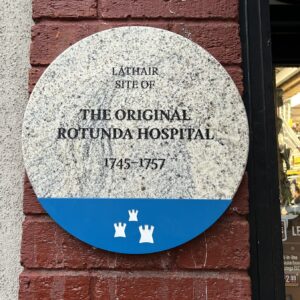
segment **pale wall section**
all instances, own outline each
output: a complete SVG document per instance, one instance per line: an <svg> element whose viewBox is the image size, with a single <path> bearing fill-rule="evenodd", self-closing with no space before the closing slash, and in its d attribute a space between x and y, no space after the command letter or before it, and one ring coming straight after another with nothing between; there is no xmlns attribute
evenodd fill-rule
<svg viewBox="0 0 300 300"><path fill-rule="evenodd" d="M21 270L20 261L21 223L23 219L22 207L23 181L24 170L22 158L21 145L21 127L24 111L28 96L27 88L28 82L30 31L32 22L31 17L31 0L1 0L0 3L0 299L13 300L18 299L18 277Z"/></svg>

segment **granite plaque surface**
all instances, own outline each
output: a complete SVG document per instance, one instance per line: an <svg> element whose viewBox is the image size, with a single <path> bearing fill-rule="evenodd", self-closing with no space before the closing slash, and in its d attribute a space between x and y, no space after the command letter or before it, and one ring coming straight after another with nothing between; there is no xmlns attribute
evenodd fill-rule
<svg viewBox="0 0 300 300"><path fill-rule="evenodd" d="M99 248L122 253L150 253L165 250L187 242L207 229L220 217L229 206L244 173L248 151L248 125L244 106L235 84L222 66L205 50L188 39L168 31L149 27L132 26L111 29L91 35L67 49L46 69L32 93L25 114L23 128L23 149L25 165L30 180L41 204L53 219L68 232L85 242Z"/></svg>

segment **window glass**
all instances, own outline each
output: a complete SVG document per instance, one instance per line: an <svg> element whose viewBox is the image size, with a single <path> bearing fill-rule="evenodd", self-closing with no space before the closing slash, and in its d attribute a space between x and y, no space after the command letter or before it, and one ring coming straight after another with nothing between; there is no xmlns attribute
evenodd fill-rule
<svg viewBox="0 0 300 300"><path fill-rule="evenodd" d="M276 79L276 86L275 101L277 108L277 124L278 146L279 179L280 185L281 220L284 257L285 287L286 285L286 299L291 300L300 300L300 283L299 279L300 269L300 67L280 67L275 69Z"/></svg>

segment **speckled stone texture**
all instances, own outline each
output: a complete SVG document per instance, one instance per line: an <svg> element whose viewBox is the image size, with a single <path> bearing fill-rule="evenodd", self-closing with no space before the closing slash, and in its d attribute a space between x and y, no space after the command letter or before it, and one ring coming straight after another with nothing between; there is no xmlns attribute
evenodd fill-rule
<svg viewBox="0 0 300 300"><path fill-rule="evenodd" d="M68 49L55 60L45 72L37 84L32 94L26 110L23 128L23 149L26 168L31 182L38 197L46 198L55 197L161 198L217 199L231 199L239 184L246 164L248 149L248 126L244 107L236 87L224 68L205 50L182 36L160 29L145 27L121 27L100 32L82 40ZM128 128L134 132L141 128L199 128L204 132L208 128L213 139L136 139L94 139L88 138L58 139L58 128ZM109 109L113 113L119 109L128 110L187 110L190 121L119 121L114 118L110 121L83 119L81 109ZM164 167L160 170L147 170L134 166L127 170L104 168L104 159L113 157L137 160L141 158L166 158ZM156 67L158 75L113 75L112 68L119 71L120 67ZM156 81L153 89L115 89L116 80Z"/></svg>

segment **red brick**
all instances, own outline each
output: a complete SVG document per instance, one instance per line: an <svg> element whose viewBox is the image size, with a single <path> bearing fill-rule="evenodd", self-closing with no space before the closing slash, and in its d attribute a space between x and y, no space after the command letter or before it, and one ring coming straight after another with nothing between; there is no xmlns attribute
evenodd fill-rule
<svg viewBox="0 0 300 300"><path fill-rule="evenodd" d="M217 22L213 23L209 22L210 23L188 24L182 23L173 25L171 29L175 32L190 39L204 48L209 52L219 61L223 64L241 64L241 49L239 33L239 26L237 23L227 22Z"/></svg>
<svg viewBox="0 0 300 300"><path fill-rule="evenodd" d="M227 71L233 80L239 91L240 95L243 95L244 88L243 83L243 71L240 67L234 66L225 66L226 71Z"/></svg>
<svg viewBox="0 0 300 300"><path fill-rule="evenodd" d="M97 0L33 0L32 2L33 18L36 19L42 17L48 17L53 18L62 17L68 18L91 17L97 17Z"/></svg>
<svg viewBox="0 0 300 300"><path fill-rule="evenodd" d="M137 276L110 278L112 279L102 278L97 278L95 290L95 298L98 299L98 290L102 294L103 289L107 291L110 286L113 285L113 294L110 294L111 299L127 300L138 299L148 299L155 300L167 299L178 300L203 299L242 300L250 299L250 294L249 279L242 275L240 279L222 279L210 277L206 278L200 277L197 278L194 274L188 275L173 272L171 276L166 275L152 276Z"/></svg>
<svg viewBox="0 0 300 300"><path fill-rule="evenodd" d="M178 17L207 19L214 18L219 18L223 19L228 18L238 18L238 0L188 0L190 1L175 0L171 1L167 0L145 0L141 1L131 0L117 0L113 1L109 0L99 0L99 14L104 18L125 18L129 17L134 18L156 18L160 17L171 18L180 18Z"/></svg>
<svg viewBox="0 0 300 300"><path fill-rule="evenodd" d="M179 268L190 269L241 269L246 270L249 266L249 227L247 221L238 219L230 219L224 216L220 220L207 231L190 242L177 248L177 253L176 264Z"/></svg>
<svg viewBox="0 0 300 300"><path fill-rule="evenodd" d="M224 278L221 273L218 279L209 278L207 281L207 293L205 299L222 300L251 300L251 293L250 278L248 278L246 274L239 274L237 277L229 275L227 279L224 275Z"/></svg>
<svg viewBox="0 0 300 300"><path fill-rule="evenodd" d="M32 32L31 57L31 64L36 64L47 65L51 63L57 56L67 48L73 44L81 39L99 31L104 30L110 27L110 26L103 24L99 24L83 23L79 24L73 23L60 23L56 24L50 23L41 23L33 26Z"/></svg>
<svg viewBox="0 0 300 300"><path fill-rule="evenodd" d="M94 291L94 296L97 300L106 295L110 295L110 299L126 299L130 300L135 299L157 299L188 300L193 299L193 285L194 281L192 277L186 278L179 276L176 278L171 278L161 275L163 276L127 276L119 276L116 278L108 278L105 276L97 278ZM113 290L108 290L113 285Z"/></svg>
<svg viewBox="0 0 300 300"><path fill-rule="evenodd" d="M233 201L229 209L229 211L240 215L247 215L249 212L249 199L248 180L248 176L246 172L243 177L239 187L233 199Z"/></svg>
<svg viewBox="0 0 300 300"><path fill-rule="evenodd" d="M122 255L97 249L84 243L73 237L63 230L48 217L36 218L29 218L27 217L23 225L23 234L21 254L21 261L24 266L28 268L32 268L59 269L63 268L70 269L157 269L166 269L170 267L170 253L166 252L150 255Z"/></svg>
<svg viewBox="0 0 300 300"><path fill-rule="evenodd" d="M86 300L90 300L90 292L89 288L91 279L87 276L63 276L65 275L57 276L51 276L51 274L45 274L41 276L36 273L23 273L20 275L20 279L19 300L58 300L67 299Z"/></svg>
<svg viewBox="0 0 300 300"><path fill-rule="evenodd" d="M138 300L143 299L159 300L164 299L180 300L203 299L226 300L251 300L250 281L246 273L226 272L218 274L211 272L199 274L184 272L165 272L161 273L145 272L124 273L116 272L97 272L76 274L69 272L53 272L49 273L44 271L24 271L20 277L20 300L36 299L45 300L76 299L76 300L99 299Z"/></svg>
<svg viewBox="0 0 300 300"><path fill-rule="evenodd" d="M29 74L29 86L28 88L30 93L31 93L37 82L45 70L45 68L43 67L34 67L30 69Z"/></svg>
<svg viewBox="0 0 300 300"><path fill-rule="evenodd" d="M28 176L25 176L24 187L23 205L23 209L25 214L41 214L45 213L45 212L39 203L36 196L31 184L28 178Z"/></svg>
<svg viewBox="0 0 300 300"><path fill-rule="evenodd" d="M71 236L63 230L47 216L38 202L28 179L25 183L24 198L24 212L28 215L23 225L23 234L21 259L25 269L20 277L20 300L48 300L74 299L78 300L101 299L137 300L142 299L180 299L251 300L250 281L246 271L249 265L249 228L244 216L248 214L248 181L245 175L230 207L224 216L206 232L188 243L172 250L150 255L122 255L93 248ZM59 18L53 21L42 19L33 28L32 34L31 57L32 68L30 72L29 89L31 90L45 69L63 50L88 35L113 27L127 25L138 25L159 27L176 32L194 41L206 49L221 62L232 77L241 93L243 92L243 76L241 68L241 50L238 23L238 0L192 0L188 1L176 0L145 0L141 1L131 0L98 0L98 15L111 20L106 23L102 20L84 20L84 18L97 18L97 0L33 0L33 15L34 19L47 18ZM128 18L133 19L139 17L138 21L121 20L117 22L117 18ZM191 19L183 24L180 20L170 20L178 18ZM59 20L67 18L72 21Z"/></svg>
<svg viewBox="0 0 300 300"><path fill-rule="evenodd" d="M48 65L62 52L67 48L76 42L94 33L118 26L123 26L126 24L118 23L89 22L71 23L63 23L59 22L54 24L50 22L44 22L46 23L41 23L34 26L32 32L31 57L31 65ZM167 29L167 25L158 23L156 24L152 24L151 26ZM126 25L139 25L139 23L132 23ZM143 26L147 26L147 23L143 22Z"/></svg>
<svg viewBox="0 0 300 300"><path fill-rule="evenodd" d="M116 254L94 248L76 239L63 230L48 217L27 217L23 225L23 235L21 255L21 260L23 265L28 268L63 269L145 269L162 269L183 268L206 269L221 269L226 268L247 269L249 262L248 227L248 223L240 218L229 218L224 217L205 233L201 235L192 241L178 248L160 253L149 255L124 255ZM176 264L173 263L173 258L177 260Z"/></svg>
<svg viewBox="0 0 300 300"><path fill-rule="evenodd" d="M79 23L41 23L34 26L33 29L31 49L31 64L36 65L48 65L64 50L68 47L81 39L94 33L100 31L113 27L125 25L124 23L108 23L81 22ZM219 60L222 64L241 64L241 50L239 36L239 28L237 24L221 22L213 23L185 24L176 24L170 25L162 23L129 23L128 25L150 25L166 29L170 28L175 32L180 34L189 38L203 47Z"/></svg>

